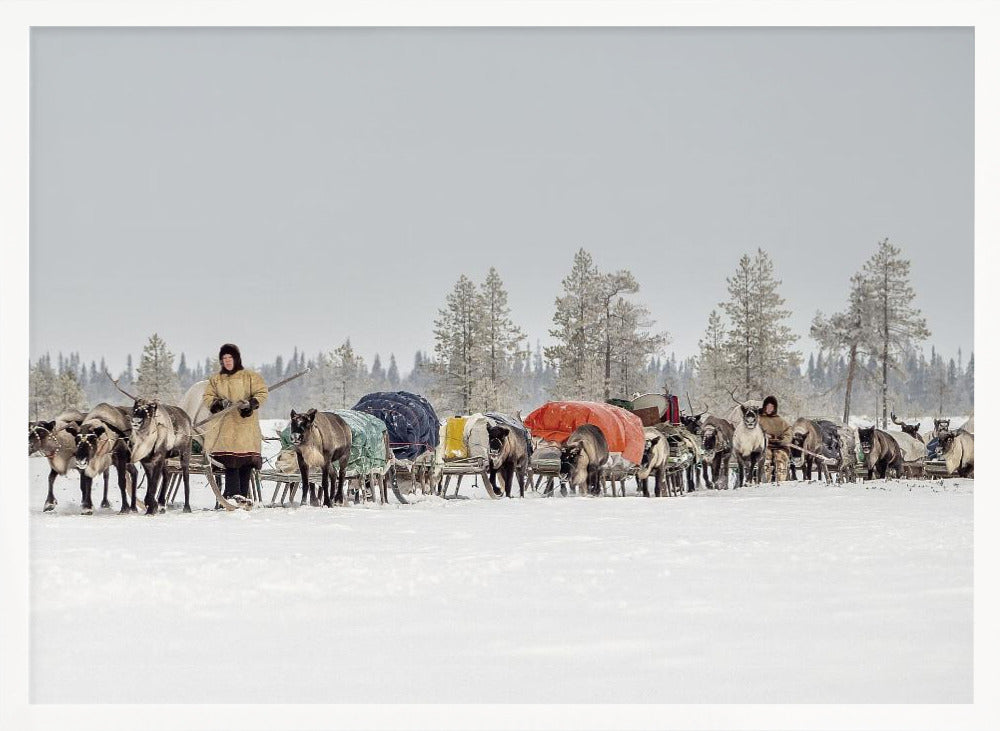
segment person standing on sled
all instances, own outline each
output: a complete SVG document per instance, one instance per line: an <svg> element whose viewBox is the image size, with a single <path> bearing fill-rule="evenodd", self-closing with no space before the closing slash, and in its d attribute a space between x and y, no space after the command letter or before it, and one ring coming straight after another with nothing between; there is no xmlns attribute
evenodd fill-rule
<svg viewBox="0 0 1000 731"><path fill-rule="evenodd" d="M235 404L236 408L208 424L205 439L205 451L225 467L224 496L228 498L236 496L248 497L252 470L262 468L261 447L262 435L257 411L268 397L267 387L259 373L243 368L239 347L228 342L220 347L219 356L221 371L208 379L203 401L213 414Z"/></svg>
<svg viewBox="0 0 1000 731"><path fill-rule="evenodd" d="M767 446L765 452L765 480L770 475L773 481L784 481L788 479L789 460L789 448L791 437L792 427L785 419L778 415L778 403L776 397L770 396L764 399L758 420L765 434L767 441Z"/></svg>

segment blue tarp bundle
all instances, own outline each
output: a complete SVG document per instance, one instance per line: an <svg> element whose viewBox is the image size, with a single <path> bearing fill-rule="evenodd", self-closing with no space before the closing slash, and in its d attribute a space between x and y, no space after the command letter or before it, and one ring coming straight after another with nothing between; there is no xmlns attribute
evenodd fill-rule
<svg viewBox="0 0 1000 731"><path fill-rule="evenodd" d="M530 460L532 453L532 444L530 434L527 428L520 420L515 417L495 412L487 412L484 415L491 420L509 428L515 432L520 434L525 441L526 445L528 459Z"/></svg>
<svg viewBox="0 0 1000 731"><path fill-rule="evenodd" d="M396 458L413 460L429 448L433 450L438 446L440 425L437 415L429 402L421 396L407 392L376 392L362 397L353 409L379 418L387 427L390 443Z"/></svg>

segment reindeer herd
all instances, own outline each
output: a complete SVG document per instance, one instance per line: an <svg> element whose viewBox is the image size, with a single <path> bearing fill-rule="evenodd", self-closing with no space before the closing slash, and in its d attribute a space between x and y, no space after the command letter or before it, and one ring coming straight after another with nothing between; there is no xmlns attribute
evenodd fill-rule
<svg viewBox="0 0 1000 731"><path fill-rule="evenodd" d="M167 492L167 459L177 460L184 487L184 512L190 512L190 469L197 427L186 409L136 397L130 407L101 403L85 414L68 410L52 420L29 422L29 454L44 454L50 466L44 511L52 511L57 504L53 489L56 476L67 476L74 467L79 472L82 513L93 513L92 486L94 478L102 475L104 491L100 507L108 507L109 468L116 468L122 512L163 513ZM941 465L941 475L974 476L974 437L970 420L964 428L952 429L948 420L935 420L932 432L920 435L916 426L898 421L893 413L892 419L901 431L884 431L871 426L855 429L827 420L796 419L790 432L791 480L799 470L804 480L855 482L859 472L869 480L924 476L925 456ZM637 492L649 498L651 477L655 496L680 495L704 485L710 489L729 489L731 471L735 471L735 488L767 482L764 472L767 438L759 422L757 406L733 398L737 405L726 417L702 413L681 416L681 425L645 427L641 461L620 474L623 495L625 474L635 478ZM289 426L302 481L302 504L310 494L313 504L346 504L345 473L351 448L351 429L338 414L313 410L292 413ZM604 433L594 424L581 424L561 443L547 445L558 453L558 473L551 476L545 494L552 494L555 479L575 493L598 495L609 478L616 454L610 452ZM526 450L526 439L502 423L494 422L488 427L489 447L488 479L497 494L509 496L516 476L523 498L525 484L531 485L532 451L539 454L542 440L532 438ZM147 488L142 502L137 500L138 464L143 468ZM674 468L670 455L686 454L682 472ZM318 500L309 477L318 471L321 475ZM387 496L384 476L378 494L383 503ZM390 462L393 456L386 437L384 448Z"/></svg>

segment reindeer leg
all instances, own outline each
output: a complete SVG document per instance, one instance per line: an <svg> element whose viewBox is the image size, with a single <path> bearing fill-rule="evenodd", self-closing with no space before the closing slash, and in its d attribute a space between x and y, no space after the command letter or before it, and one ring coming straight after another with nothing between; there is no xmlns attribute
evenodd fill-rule
<svg viewBox="0 0 1000 731"><path fill-rule="evenodd" d="M81 472L81 512L87 515L92 514L93 510L91 499L91 488L92 478Z"/></svg>
<svg viewBox="0 0 1000 731"><path fill-rule="evenodd" d="M339 474L338 479L339 483L338 488L338 493L341 504L346 506L347 500L344 490L346 471L348 459L345 455L341 460L339 467Z"/></svg>
<svg viewBox="0 0 1000 731"><path fill-rule="evenodd" d="M54 495L54 484L57 474L57 473L54 469L50 469L48 480L48 494L43 508L43 512L52 511L58 503Z"/></svg>
<svg viewBox="0 0 1000 731"><path fill-rule="evenodd" d="M144 499L146 507L145 515L152 515L156 513L158 509L157 498L157 491L159 474L156 470L155 464L151 463L143 463L147 483L147 487Z"/></svg>
<svg viewBox="0 0 1000 731"><path fill-rule="evenodd" d="M110 508L111 506L108 497L109 481L109 477L110 469L104 471L103 476L103 496L102 501L100 507L105 508Z"/></svg>
<svg viewBox="0 0 1000 731"><path fill-rule="evenodd" d="M300 507L305 505L308 499L310 490L309 473L309 468L299 455L300 481L300 485L302 492L300 503ZM290 501L294 498L291 496Z"/></svg>
<svg viewBox="0 0 1000 731"><path fill-rule="evenodd" d="M181 473L184 485L184 503L183 512L188 513L192 512L189 499L190 497L190 486L189 482L190 472L190 459L191 453L189 444L187 449L182 452L180 465L181 467Z"/></svg>
<svg viewBox="0 0 1000 731"><path fill-rule="evenodd" d="M321 478L321 491L320 489L321 502L324 507L333 507L332 498L332 490L330 470L330 463L328 462L322 467Z"/></svg>

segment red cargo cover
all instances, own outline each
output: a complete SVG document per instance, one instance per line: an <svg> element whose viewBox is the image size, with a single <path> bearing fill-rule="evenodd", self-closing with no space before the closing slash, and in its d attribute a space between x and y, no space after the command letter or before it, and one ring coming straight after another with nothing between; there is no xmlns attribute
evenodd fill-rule
<svg viewBox="0 0 1000 731"><path fill-rule="evenodd" d="M609 452L620 452L625 459L637 465L641 460L645 440L642 423L638 416L622 408L605 403L581 401L560 401L547 403L532 412L523 421L533 435L556 442L564 442L575 429L584 424L592 424L600 428L608 443Z"/></svg>

